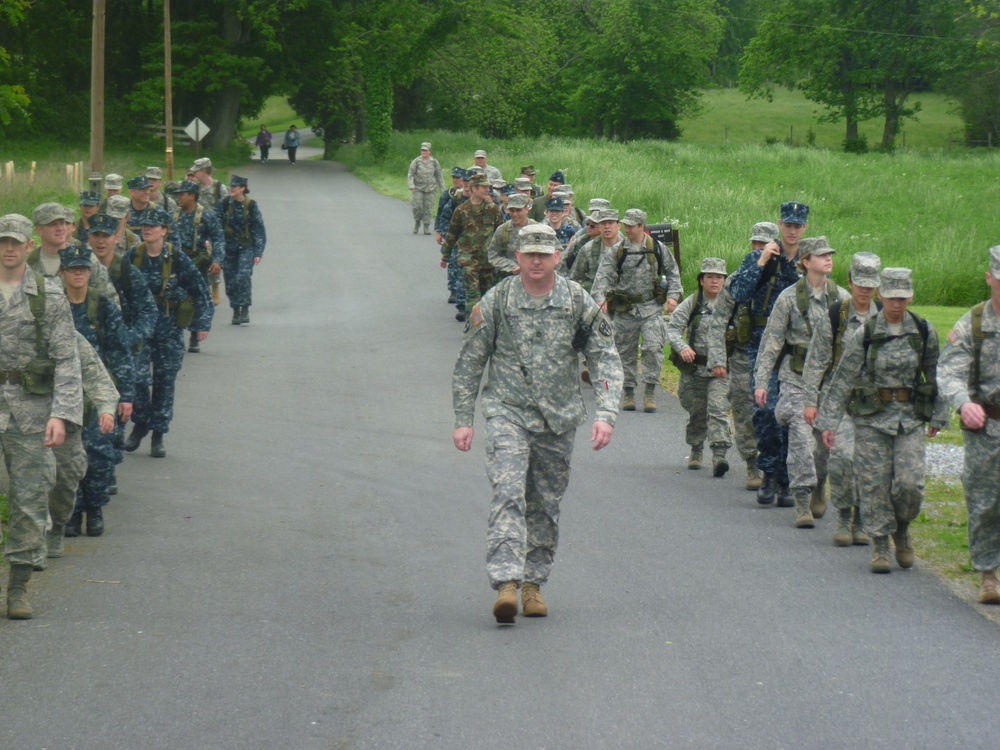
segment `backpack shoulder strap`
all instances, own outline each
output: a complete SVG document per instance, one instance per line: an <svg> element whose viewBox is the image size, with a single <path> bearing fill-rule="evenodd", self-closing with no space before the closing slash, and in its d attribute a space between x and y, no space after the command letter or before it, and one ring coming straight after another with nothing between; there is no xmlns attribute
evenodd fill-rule
<svg viewBox="0 0 1000 750"><path fill-rule="evenodd" d="M41 358L47 358L47 341L45 333L44 318L46 303L45 278L37 271L29 269L36 279L37 294L28 296L29 308L34 318L35 323L36 357Z"/></svg>
<svg viewBox="0 0 1000 750"><path fill-rule="evenodd" d="M970 372L970 390L978 391L978 387L981 379L981 353L983 342L986 337L983 331L982 322L986 302L981 302L973 307L971 311L971 327L973 339L973 366Z"/></svg>

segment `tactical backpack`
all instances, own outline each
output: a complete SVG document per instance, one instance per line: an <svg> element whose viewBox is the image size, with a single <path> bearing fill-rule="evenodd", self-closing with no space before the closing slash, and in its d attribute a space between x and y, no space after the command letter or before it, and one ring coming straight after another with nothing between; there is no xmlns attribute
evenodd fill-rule
<svg viewBox="0 0 1000 750"><path fill-rule="evenodd" d="M48 355L49 343L44 323L46 304L45 279L39 272L29 269L34 275L38 292L36 295L28 295L29 308L34 318L35 340L35 356L21 371L22 386L27 393L33 395L48 395L54 391L55 363Z"/></svg>
<svg viewBox="0 0 1000 750"><path fill-rule="evenodd" d="M197 269L204 272L211 266L212 262L211 256L206 251L199 251L198 246L198 230L204 214L204 207L198 202L194 213L193 228L193 237L190 249L185 247L180 248L192 259ZM183 211L179 206L173 217L175 225L177 224ZM246 222L246 215L243 220ZM230 214L227 218L232 218Z"/></svg>
<svg viewBox="0 0 1000 750"><path fill-rule="evenodd" d="M645 235L642 251L630 252L625 249L624 241L618 244L616 269L619 279L627 256L645 256L646 261L649 266L653 280L651 292L654 299L660 304L665 304L667 296L667 289L660 285L660 280L664 275L664 263L662 255L662 247L659 242L649 235ZM609 295L613 299L608 304L608 311L623 312L633 305L645 300L637 301L626 295L613 292ZM651 256L655 258L656 262L655 273Z"/></svg>
<svg viewBox="0 0 1000 750"><path fill-rule="evenodd" d="M244 245L250 245L252 241L249 216L251 207L254 203L253 199L248 197L242 204L242 215L243 220L242 231L237 240ZM231 225L234 212L233 205L236 201L232 201L231 197L227 197L226 201L226 213L225 217L224 234L227 241L237 237L235 231Z"/></svg>
<svg viewBox="0 0 1000 750"><path fill-rule="evenodd" d="M924 421L930 421L933 417L934 406L937 396L937 385L935 380L931 380L923 368L929 334L929 327L926 320L912 312L907 311L908 315L913 319L918 329L918 335L904 334L919 358L919 364L914 379L911 398L915 416ZM879 395L875 385L874 366L880 346L900 336L892 335L874 337L874 329L877 316L872 316L865 322L863 336L864 358L869 378L869 384L854 388L852 403L854 415L869 416L883 411L886 405Z"/></svg>
<svg viewBox="0 0 1000 750"><path fill-rule="evenodd" d="M809 340L812 336L813 328L809 313L809 298L811 294L806 277L802 276L795 284L796 307L805 321ZM785 343L778 363L780 367L780 361L787 355L791 355L789 366L791 370L797 374L801 375L803 371L806 357L808 352L808 344L794 344ZM828 299L838 293L838 286L829 276L826 281L826 294Z"/></svg>
<svg viewBox="0 0 1000 750"><path fill-rule="evenodd" d="M161 267L161 287L159 292L153 295L158 306L162 307L165 313L169 315L172 303L176 311L175 320L178 327L187 328L193 320L195 312L194 302L189 295L178 303L173 303L164 297L169 280L176 277L172 270L172 258L173 248L171 243L164 243ZM146 245L143 241L136 247L133 256L133 265L141 271L143 261L146 256Z"/></svg>

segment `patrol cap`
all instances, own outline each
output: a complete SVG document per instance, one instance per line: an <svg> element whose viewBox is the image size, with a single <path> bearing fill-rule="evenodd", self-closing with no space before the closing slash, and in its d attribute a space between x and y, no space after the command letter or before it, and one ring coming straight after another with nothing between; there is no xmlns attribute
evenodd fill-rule
<svg viewBox="0 0 1000 750"><path fill-rule="evenodd" d="M168 192L177 194L182 193L192 193L197 197L200 193L200 185L192 181L185 180L168 188Z"/></svg>
<svg viewBox="0 0 1000 750"><path fill-rule="evenodd" d="M129 179L127 185L130 190L139 190L149 188L151 187L146 175L141 175Z"/></svg>
<svg viewBox="0 0 1000 750"><path fill-rule="evenodd" d="M169 227L172 223L169 214L165 211L158 208L151 207L143 211L138 223L142 226L160 226Z"/></svg>
<svg viewBox="0 0 1000 750"><path fill-rule="evenodd" d="M508 201L508 209L514 208L519 209L525 209L532 203L528 196L518 193L515 194L511 195Z"/></svg>
<svg viewBox="0 0 1000 750"><path fill-rule="evenodd" d="M819 236L802 239L799 244L799 252L800 256L818 256L834 254L837 252L829 245L826 236Z"/></svg>
<svg viewBox="0 0 1000 750"><path fill-rule="evenodd" d="M882 270L880 289L879 293L882 298L909 298L913 296L912 272L909 268L886 268Z"/></svg>
<svg viewBox="0 0 1000 750"><path fill-rule="evenodd" d="M485 150L479 149L480 150L476 150L474 154L474 158L486 158L487 154Z"/></svg>
<svg viewBox="0 0 1000 750"><path fill-rule="evenodd" d="M553 195L559 195L572 196L575 194L572 188L572 185L567 184L563 184L553 189Z"/></svg>
<svg viewBox="0 0 1000 750"><path fill-rule="evenodd" d="M749 242L770 242L778 239L779 235L779 231L777 225L771 222L758 222L753 226Z"/></svg>
<svg viewBox="0 0 1000 750"><path fill-rule="evenodd" d="M465 170L470 177L474 175L481 174L485 175L485 170L477 165L473 165Z"/></svg>
<svg viewBox="0 0 1000 750"><path fill-rule="evenodd" d="M526 177L519 177L515 179L513 184L516 190L521 191L530 191L532 188L532 183L530 179Z"/></svg>
<svg viewBox="0 0 1000 750"><path fill-rule="evenodd" d="M559 249L559 245L556 233L551 227L541 224L529 224L518 233L519 245L518 249L522 253L554 254Z"/></svg>
<svg viewBox="0 0 1000 750"><path fill-rule="evenodd" d="M499 190L506 186L506 182L501 179L491 180L490 184L492 188Z"/></svg>
<svg viewBox="0 0 1000 750"><path fill-rule="evenodd" d="M189 171L193 172L202 171L212 167L211 159L207 157L203 157L195 160Z"/></svg>
<svg viewBox="0 0 1000 750"><path fill-rule="evenodd" d="M230 182L230 187L236 187L241 186L245 188L245 193L249 193L248 180L246 177L241 176L233 174L235 175L231 175Z"/></svg>
<svg viewBox="0 0 1000 750"><path fill-rule="evenodd" d="M113 235L116 233L119 227L119 220L107 214L99 214L94 215L90 220L90 226L88 232L91 235L96 233L100 234Z"/></svg>
<svg viewBox="0 0 1000 750"><path fill-rule="evenodd" d="M518 193L512 184L504 184L500 189L501 193L506 196L511 196Z"/></svg>
<svg viewBox="0 0 1000 750"><path fill-rule="evenodd" d="M92 267L92 260L90 247L86 245L71 245L63 249L59 250L60 262L61 268Z"/></svg>
<svg viewBox="0 0 1000 750"><path fill-rule="evenodd" d="M880 284L879 276L881 268L880 258L876 254L865 252L861 252L853 254L849 275L851 283L860 287L871 288L878 288Z"/></svg>
<svg viewBox="0 0 1000 750"><path fill-rule="evenodd" d="M565 184L565 174L561 171L557 170L550 176L549 181L554 182L561 184Z"/></svg>
<svg viewBox="0 0 1000 750"><path fill-rule="evenodd" d="M431 143L429 142L422 142L420 146L420 150L425 150L430 151L431 149Z"/></svg>
<svg viewBox="0 0 1000 750"><path fill-rule="evenodd" d="M633 208L627 210L624 217L620 223L631 226L645 225L647 220L647 214L640 209Z"/></svg>
<svg viewBox="0 0 1000 750"><path fill-rule="evenodd" d="M490 183L489 180L484 173L480 172L471 176L469 180L470 185L474 186L479 185L484 185L489 186Z"/></svg>
<svg viewBox="0 0 1000 750"><path fill-rule="evenodd" d="M803 225L807 223L809 211L809 206L805 204L797 202L786 202L780 205L780 222L787 224L792 224Z"/></svg>
<svg viewBox="0 0 1000 750"><path fill-rule="evenodd" d="M610 203L608 200L599 198L594 198L589 201L588 208L588 212L594 212L595 210L602 209L610 208Z"/></svg>
<svg viewBox="0 0 1000 750"><path fill-rule="evenodd" d="M123 218L128 215L130 207L130 199L122 195L115 195L108 198L107 209L108 214L114 218L119 219Z"/></svg>
<svg viewBox="0 0 1000 750"><path fill-rule="evenodd" d="M18 214L8 214L0 217L0 238L9 237L20 243L26 243L30 240L32 232L32 225L30 220L25 216Z"/></svg>
<svg viewBox="0 0 1000 750"><path fill-rule="evenodd" d="M702 260L700 268L699 277L704 274L716 274L727 275L726 262L724 259L716 257L707 257Z"/></svg>
<svg viewBox="0 0 1000 750"><path fill-rule="evenodd" d="M153 166L148 166L145 175L149 179L163 179L163 173L161 168Z"/></svg>
<svg viewBox="0 0 1000 750"><path fill-rule="evenodd" d="M607 221L619 222L619 213L618 209L606 208L593 212L592 216L599 223Z"/></svg>
<svg viewBox="0 0 1000 750"><path fill-rule="evenodd" d="M44 226L59 220L63 220L72 223L75 219L74 213L69 209L57 203L51 202L46 202L36 207L33 212L32 218L35 225Z"/></svg>
<svg viewBox="0 0 1000 750"><path fill-rule="evenodd" d="M533 176L537 175L537 169L532 165L525 165L520 168L520 174L523 175Z"/></svg>
<svg viewBox="0 0 1000 750"><path fill-rule="evenodd" d="M553 210L553 211L557 210L561 211L565 208L565 204L564 200L560 197L554 196L546 201L545 209L548 211Z"/></svg>
<svg viewBox="0 0 1000 750"><path fill-rule="evenodd" d="M104 189L114 189L121 190L123 185L123 178L120 174L111 173L106 175L104 181Z"/></svg>
<svg viewBox="0 0 1000 750"><path fill-rule="evenodd" d="M451 171L452 177L457 178L462 178L465 174L465 170L460 167L453 167Z"/></svg>
<svg viewBox="0 0 1000 750"><path fill-rule="evenodd" d="M81 191L79 195L79 204L82 206L96 206L100 204L101 198L100 193L92 191Z"/></svg>
<svg viewBox="0 0 1000 750"><path fill-rule="evenodd" d="M996 279L1000 279L1000 246L995 246L990 249L990 274Z"/></svg>

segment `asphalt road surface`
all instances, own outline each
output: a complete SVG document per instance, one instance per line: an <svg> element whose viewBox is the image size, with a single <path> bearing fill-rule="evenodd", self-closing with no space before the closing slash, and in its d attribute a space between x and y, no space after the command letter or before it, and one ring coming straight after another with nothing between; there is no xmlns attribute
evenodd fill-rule
<svg viewBox="0 0 1000 750"><path fill-rule="evenodd" d="M185 356L166 459L150 459L147 442L120 469L121 491L108 508L105 537L68 540L68 553L31 581L35 620L0 624L0 748L19 750L465 748L995 748L1000 746L1000 628L922 568L871 576L867 548L835 549L830 514L812 532L792 528L792 509L758 509L738 467L722 480L686 469L682 409L664 393L658 414L623 413L610 448L594 454L581 428L563 515L562 543L546 594L551 616L497 627L483 564L489 488L484 473L482 420L470 454L453 449L450 377L460 337L431 238L413 235L409 206L380 195L332 163L280 161L243 169L268 224L269 245L256 274L251 326L231 327L228 306L220 308L202 354Z"/></svg>

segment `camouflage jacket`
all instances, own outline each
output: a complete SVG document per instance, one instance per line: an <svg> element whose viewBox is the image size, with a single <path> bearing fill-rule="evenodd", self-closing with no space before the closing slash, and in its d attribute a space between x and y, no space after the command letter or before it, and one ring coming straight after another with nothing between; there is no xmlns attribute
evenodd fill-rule
<svg viewBox="0 0 1000 750"><path fill-rule="evenodd" d="M139 268L154 299L161 295L164 287L163 274L163 263L166 257L171 257L171 273L167 283L176 280L175 298L157 302L159 316L166 317L176 323L176 305L186 297L192 298L195 310L194 316L188 330L195 332L210 331L214 310L210 291L204 278L187 255L173 249L169 243L165 243L162 253L158 256L144 255ZM124 262L133 265L140 244L125 257Z"/></svg>
<svg viewBox="0 0 1000 750"><path fill-rule="evenodd" d="M499 226L490 240L487 255L489 263L498 272L509 275L517 265L515 253L519 246L519 236L520 228L514 226L511 222L507 221ZM535 224L534 220L528 219L527 225Z"/></svg>
<svg viewBox="0 0 1000 750"><path fill-rule="evenodd" d="M552 226L560 243L562 251L565 252L570 241L578 230L578 227L574 227L571 221L567 218L565 218L559 228ZM540 223L547 226L551 226L548 218L544 218Z"/></svg>
<svg viewBox="0 0 1000 750"><path fill-rule="evenodd" d="M207 208L202 207L202 216L196 233L195 220L198 210L187 212L179 209L173 214L174 222L172 234L168 239L174 246L183 249L186 254L193 259L199 255L207 255L211 257L211 262L221 264L225 254L225 237L217 216Z"/></svg>
<svg viewBox="0 0 1000 750"><path fill-rule="evenodd" d="M716 299L713 315L708 322L709 326L706 332L707 346L707 368L711 370L716 367L728 367L728 360L726 336L729 328L729 324L737 305L730 292L732 276L726 279L725 284ZM747 344L743 344L741 349L745 350ZM742 346L737 343L737 347Z"/></svg>
<svg viewBox="0 0 1000 750"><path fill-rule="evenodd" d="M263 218L257 201L247 197L245 201L234 201L227 195L217 205L214 210L225 237L226 249L234 254L242 248L253 248L253 258L262 258L266 245L266 232Z"/></svg>
<svg viewBox="0 0 1000 750"><path fill-rule="evenodd" d="M70 304L75 329L91 344L108 368L118 386L122 402L133 403L135 395L135 373L128 332L121 314L117 307L105 298L100 298L97 311L98 321L97 326L88 318L88 301Z"/></svg>
<svg viewBox="0 0 1000 750"><path fill-rule="evenodd" d="M947 342L938 369L938 382L942 397L950 403L956 410L971 400L974 394L978 402L1000 406L1000 318L992 308L991 302L987 301L984 306L982 321L983 340L980 355L979 380L972 389L978 393L970 393L970 383L974 377L974 355L971 311L963 315L948 334ZM993 438L1000 438L1000 420L987 419L986 433Z"/></svg>
<svg viewBox="0 0 1000 750"><path fill-rule="evenodd" d="M171 215L177 210L177 204L175 200L161 191L159 195L150 198L150 206L155 206Z"/></svg>
<svg viewBox="0 0 1000 750"><path fill-rule="evenodd" d="M117 292L108 275L107 271L100 263L95 261L92 267L89 286L94 289L103 297L107 297L120 307L120 300ZM60 275L47 276L41 261L41 248L36 246L29 254L27 261L28 267L36 271L57 284L61 288L65 287Z"/></svg>
<svg viewBox="0 0 1000 750"><path fill-rule="evenodd" d="M488 380L482 391L482 411L485 418L503 416L534 432L548 431L561 434L578 426L587 416L580 388L578 352L572 345L578 321L591 321L589 338L583 351L594 383L597 402L597 419L613 425L617 416L622 390L623 374L610 323L586 292L575 283L557 276L553 290L540 304L526 293L519 277L512 277L489 290L471 312L453 375L453 401L457 427L470 427L473 423L475 402L484 370L489 362ZM505 327L497 308L504 305Z"/></svg>
<svg viewBox="0 0 1000 750"><path fill-rule="evenodd" d="M76 335L68 302L58 283L45 281L45 307L42 332L47 343L48 357L55 362L54 388L52 394L42 395L28 394L20 382L10 382L0 385L0 431L6 430L12 417L23 434L43 432L51 416L80 426L83 418L83 400L79 357L76 345ZM30 308L29 297L40 294L35 274L28 268L21 283L7 300L0 294L0 370L23 370L37 355L35 318Z"/></svg>
<svg viewBox="0 0 1000 750"><path fill-rule="evenodd" d="M93 404L97 414L109 414L116 415L120 395L111 377L94 348L82 335L77 332L76 341L81 365L82 385L83 392L88 401Z"/></svg>
<svg viewBox="0 0 1000 750"><path fill-rule="evenodd" d="M834 331L831 327L829 313L815 324L802 375L802 380L805 392L804 403L807 407L817 407L820 391L823 387L826 376L837 363L832 361L834 353ZM869 318L877 314L878 310L873 300L870 305L868 313L863 316L859 315L855 309L853 301L849 301L846 321L841 343L841 355L845 343Z"/></svg>
<svg viewBox="0 0 1000 750"><path fill-rule="evenodd" d="M156 303L145 279L140 270L133 265L125 261L124 257L116 254L108 270L109 276L119 294L123 318L127 329L127 337L129 345L134 348L136 344L147 341L153 334L159 314ZM126 273L128 278L122 278Z"/></svg>
<svg viewBox="0 0 1000 750"><path fill-rule="evenodd" d="M450 189L447 194L443 193L435 223L435 230L439 232L443 235L447 234L450 225L451 219L457 206L466 201L467 199L460 189Z"/></svg>
<svg viewBox="0 0 1000 750"><path fill-rule="evenodd" d="M919 355L909 339L922 336L912 316L906 315L903 322L902 335L893 337L879 346L872 362L872 347L866 353L864 345L864 327L859 327L844 344L842 357L834 371L820 408L816 428L825 431L834 431L845 414L855 387L872 383L878 388L893 389L914 387L921 364ZM856 425L871 427L889 435L909 432L923 426L923 421L915 416L912 402L889 401L879 413L867 416L854 415L853 420ZM928 335L922 366L929 380L935 380L939 353L938 338L933 326L927 321ZM947 401L939 395L936 401L931 426L942 428L948 426L949 412ZM890 336L883 312L879 312L874 323L873 338Z"/></svg>
<svg viewBox="0 0 1000 750"><path fill-rule="evenodd" d="M444 190L444 181L440 165L436 158L432 157L425 161L419 156L411 161L408 172L407 183L409 189L424 192L434 192L439 189Z"/></svg>
<svg viewBox="0 0 1000 750"><path fill-rule="evenodd" d="M654 285L659 285L656 260L646 253L645 244L636 245L625 239L613 247L603 249L590 293L599 304L605 301L607 294L613 290L637 300L641 298L645 301L635 303L640 315L650 314L662 308L653 295ZM673 257L661 246L663 273L667 279L667 297L679 300L684 296L680 275ZM618 270L618 254L623 248L625 253L620 274Z"/></svg>
<svg viewBox="0 0 1000 750"><path fill-rule="evenodd" d="M500 210L494 205L486 201L476 206L467 200L456 208L451 220L446 237L442 246L442 256L447 259L453 246L457 248L459 259L459 265L489 268L487 253L489 243L497 227L501 225Z"/></svg>
<svg viewBox="0 0 1000 750"><path fill-rule="evenodd" d="M730 293L737 304L750 301L751 305L751 314L755 317L768 317L780 293L795 283L799 277L796 265L799 259L798 254L791 261L782 253L778 258L778 270L773 277L775 282L769 296L767 283L759 284L764 269L758 265L762 250L754 250L745 257L740 267L730 278ZM763 325L753 325L763 331Z"/></svg>
<svg viewBox="0 0 1000 750"><path fill-rule="evenodd" d="M224 198L230 195L228 188L217 180L213 180L213 183L209 186L200 185L200 189L197 200L206 210L213 211L219 202Z"/></svg>
<svg viewBox="0 0 1000 750"><path fill-rule="evenodd" d="M707 356L709 338L719 299L718 295L713 301L698 292L691 295L681 302L670 317L666 331L667 339L674 352L679 353L689 346L698 355ZM712 377L710 369L704 365L698 365L693 373L701 377ZM697 304L701 296L701 305Z"/></svg>

